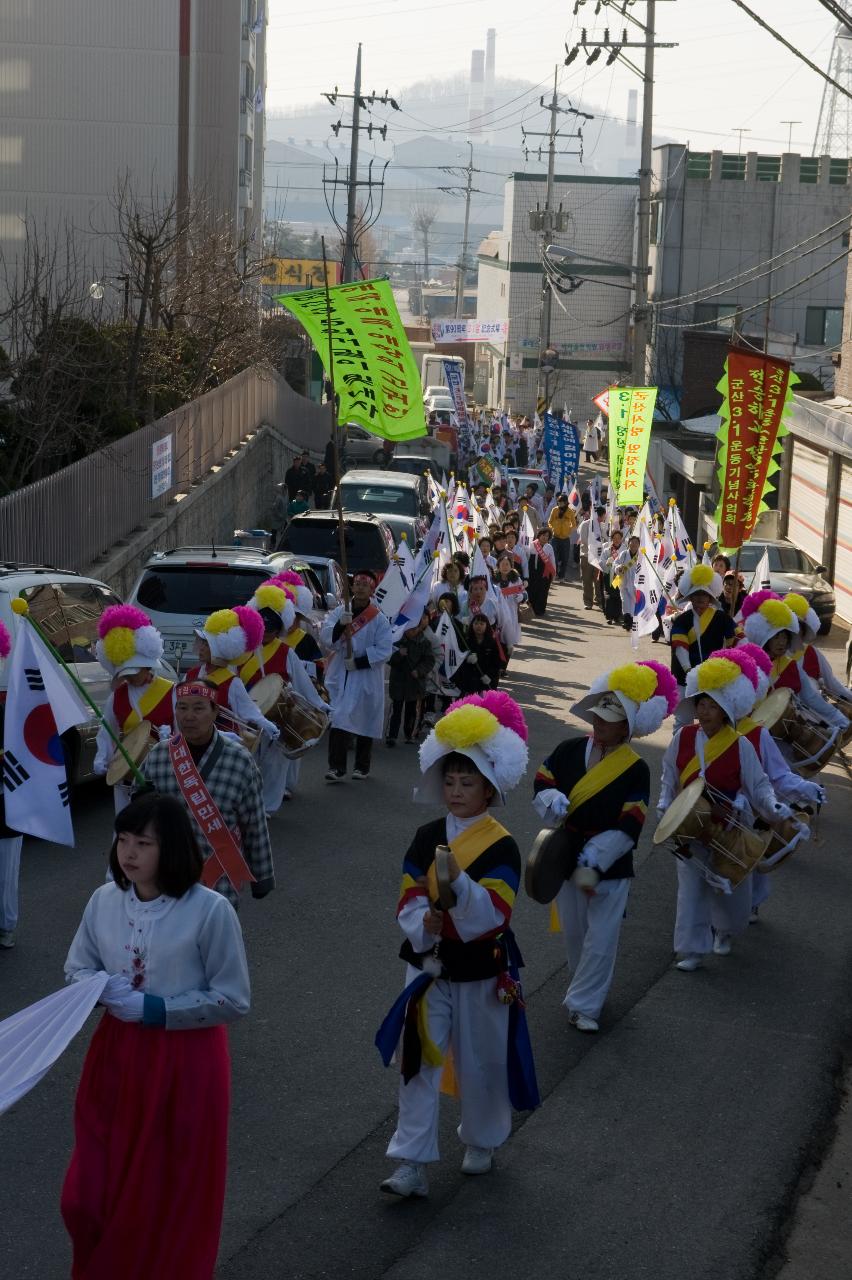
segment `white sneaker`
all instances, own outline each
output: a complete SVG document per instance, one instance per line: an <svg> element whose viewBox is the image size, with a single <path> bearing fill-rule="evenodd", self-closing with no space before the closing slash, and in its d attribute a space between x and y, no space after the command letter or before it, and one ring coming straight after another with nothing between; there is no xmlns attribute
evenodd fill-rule
<svg viewBox="0 0 852 1280"><path fill-rule="evenodd" d="M732 948L731 935L728 933L720 932L715 934L713 948L714 954L721 956L725 956L730 955Z"/></svg>
<svg viewBox="0 0 852 1280"><path fill-rule="evenodd" d="M701 955L696 953L687 953L680 958L676 964L677 969L684 972L693 972L702 967L703 960Z"/></svg>
<svg viewBox="0 0 852 1280"><path fill-rule="evenodd" d="M750 910L749 924L758 923L760 919L759 914L759 907L755 906Z"/></svg>
<svg viewBox="0 0 852 1280"><path fill-rule="evenodd" d="M357 768L353 770L352 776L353 780L362 780L366 779L369 775L368 771L362 770Z"/></svg>
<svg viewBox="0 0 852 1280"><path fill-rule="evenodd" d="M596 1033L599 1029L599 1025L597 1021L576 1011L569 1012L569 1023L579 1031L587 1033Z"/></svg>
<svg viewBox="0 0 852 1280"><path fill-rule="evenodd" d="M15 947L16 938L15 934L15 930L0 930L0 948L7 949L11 949Z"/></svg>
<svg viewBox="0 0 852 1280"><path fill-rule="evenodd" d="M380 1190L385 1193L398 1196L403 1198L428 1196L428 1184L423 1165L415 1162L403 1161L393 1173L380 1184Z"/></svg>
<svg viewBox="0 0 852 1280"><path fill-rule="evenodd" d="M344 771L340 771L333 769L329 769L325 775L325 780L329 782L334 783L344 780L346 775Z"/></svg>
<svg viewBox="0 0 852 1280"><path fill-rule="evenodd" d="M493 1162L493 1149L467 1145L461 1168L462 1173L469 1175L478 1175L487 1173L491 1171Z"/></svg>

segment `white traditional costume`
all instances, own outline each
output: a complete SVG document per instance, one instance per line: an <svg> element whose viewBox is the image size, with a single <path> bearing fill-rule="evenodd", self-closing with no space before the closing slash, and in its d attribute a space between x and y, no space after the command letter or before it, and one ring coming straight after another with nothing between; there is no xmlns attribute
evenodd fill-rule
<svg viewBox="0 0 852 1280"><path fill-rule="evenodd" d="M363 609L353 612L351 627L351 657L347 657L346 612L344 605L330 612L321 629L321 644L332 653L326 671L326 685L332 704L329 739L329 771L326 776L329 781L345 774L346 742L340 735L353 734L356 738L356 774L369 772L369 755L365 741L383 737L384 728L385 668L393 648L391 625L372 599ZM362 752L359 765L357 748L359 738ZM339 758L342 749L343 769Z"/></svg>
<svg viewBox="0 0 852 1280"><path fill-rule="evenodd" d="M462 1169L468 1173L485 1173L491 1166L492 1152L510 1136L512 1108L532 1109L539 1101L520 993L518 967L522 963L509 924L520 877L520 855L514 839L487 811L461 820L452 814L419 828L406 854L397 917L405 938L400 956L408 962L405 988L375 1038L387 1066L398 1046L401 1060L398 1125L386 1152L403 1163L382 1185L382 1191L403 1196L428 1194L423 1165L437 1160L439 1089L446 1060L450 1053L461 1099L460 1138L467 1148ZM493 805L503 805L506 791L518 783L527 764L526 727L520 708L507 695L494 691L454 703L420 749L423 784L415 792L416 801L440 805L443 800L443 760L454 752L467 757L494 789ZM436 846L449 844L461 871L451 884L456 903L444 911L440 935L426 930L425 919L438 895L435 862Z"/></svg>

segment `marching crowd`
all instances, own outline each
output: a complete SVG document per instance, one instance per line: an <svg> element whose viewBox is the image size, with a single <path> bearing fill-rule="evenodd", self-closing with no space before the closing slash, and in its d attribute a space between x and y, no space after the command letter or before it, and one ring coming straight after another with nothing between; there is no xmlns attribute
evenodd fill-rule
<svg viewBox="0 0 852 1280"><path fill-rule="evenodd" d="M353 749L353 781L370 777L374 743L419 745L420 781L414 798L441 815L416 828L404 857L398 907L406 983L375 1037L383 1061L399 1065L399 1117L386 1154L397 1163L381 1190L400 1197L428 1195L427 1165L438 1159L438 1108L441 1089L460 1094L464 1173L484 1174L510 1133L512 1108L535 1108L539 1100L511 917L523 870L517 843L495 815L528 770L528 732L523 708L500 687L529 619L546 617L551 586L578 573L584 608L635 633L643 546L659 547L659 592L644 634L671 646L671 661L631 658L604 674L570 710L587 729L556 744L535 770L531 801L545 828L526 867L526 890L551 907L565 940L570 979L564 1003L571 1026L594 1034L615 970L619 937L652 788L649 766L632 745L671 718L674 733L663 760L657 835L675 843L678 887L674 946L679 970L693 972L710 953L725 957L768 896L771 870L802 842L826 795L814 775L850 737L850 692L834 678L814 640L819 625L803 597L742 590L724 557L701 563L667 510L617 508L595 478L581 494L574 477L555 486L503 483L507 454L537 456L536 435L526 424L486 424L472 454L467 483L431 484L433 525L416 555L404 547L383 581L368 569L353 575L350 599L314 626L308 592L292 572L270 579L248 600L212 614L198 631L199 663L175 686L159 672L163 641L144 612L126 605L104 611L97 654L114 681L99 740L99 768L117 768L115 837L109 856L110 873L87 906L65 966L70 985L106 1009L89 1049L75 1105L75 1150L63 1189L62 1212L74 1246L74 1277L211 1277L215 1264L225 1187L228 1065L224 1027L250 1008L248 971L236 909L245 884L260 899L276 885L269 821L297 789L301 757L326 737L328 785L345 781ZM22 839L7 828L0 844L7 909ZM129 733L147 723L144 757L123 759ZM601 443L587 431L589 454Z"/></svg>

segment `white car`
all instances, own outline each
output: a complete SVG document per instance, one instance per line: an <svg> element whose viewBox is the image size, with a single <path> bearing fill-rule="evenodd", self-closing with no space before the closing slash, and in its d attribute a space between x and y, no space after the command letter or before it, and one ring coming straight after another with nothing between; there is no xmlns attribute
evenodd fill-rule
<svg viewBox="0 0 852 1280"><path fill-rule="evenodd" d="M12 636L13 646L22 629L30 624L11 609L12 600L19 597L26 601L31 615L97 706L102 706L110 693L110 676L94 656L98 622L106 607L122 604L120 598L103 582L68 571L60 571L47 566L26 566L4 565L0 569L0 618ZM100 724L92 711L87 720L62 736L69 781L75 783L94 777L95 738ZM9 666L8 662L0 675L0 730L5 706Z"/></svg>

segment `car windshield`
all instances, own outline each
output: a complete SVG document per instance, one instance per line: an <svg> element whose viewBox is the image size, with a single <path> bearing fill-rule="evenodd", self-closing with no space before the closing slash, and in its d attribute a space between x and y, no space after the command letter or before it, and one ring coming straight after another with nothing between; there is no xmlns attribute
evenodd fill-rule
<svg viewBox="0 0 852 1280"><path fill-rule="evenodd" d="M414 488L377 484L348 484L344 482L341 486L342 505L344 510L381 514L391 514L415 517L419 511L418 495Z"/></svg>
<svg viewBox="0 0 852 1280"><path fill-rule="evenodd" d="M197 567L160 565L146 569L136 595L138 606L162 613L207 615L219 609L232 608L237 604L245 604L252 596L257 588L269 577L269 573L259 569L239 568L224 565L220 568L205 564Z"/></svg>
<svg viewBox="0 0 852 1280"><path fill-rule="evenodd" d="M293 520L284 531L278 549L298 555L328 559L339 558L338 528L336 522L305 521ZM380 529L369 525L357 525L345 524L345 540L348 569L368 567L380 570L387 566L388 556Z"/></svg>
<svg viewBox="0 0 852 1280"><path fill-rule="evenodd" d="M107 589L88 583L56 583L33 586L21 592L28 605L32 616L65 662L86 663L96 662L95 645L98 638L97 627L101 614L106 607L119 604L119 598Z"/></svg>
<svg viewBox="0 0 852 1280"><path fill-rule="evenodd" d="M815 566L804 552L791 545L768 546L770 573L814 573ZM763 543L748 543L742 547L740 555L740 572L751 572L755 569L767 548ZM730 557L733 565L734 556Z"/></svg>

